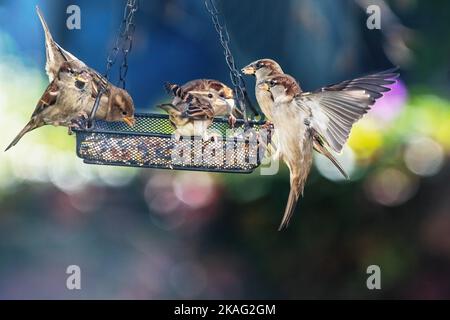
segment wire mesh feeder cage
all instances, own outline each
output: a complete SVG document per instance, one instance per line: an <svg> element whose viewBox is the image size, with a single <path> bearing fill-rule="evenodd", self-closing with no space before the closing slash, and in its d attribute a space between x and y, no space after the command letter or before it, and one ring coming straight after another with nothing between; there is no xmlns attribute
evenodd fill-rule
<svg viewBox="0 0 450 320"><path fill-rule="evenodd" d="M183 170L236 173L251 173L259 166L265 153L265 147L271 136L271 131L262 127L263 122L249 121L246 112L247 106L256 115L258 114L251 104L247 94L244 81L235 64L233 56L229 47L230 38L224 23L220 21L219 13L213 0L205 0L205 6L210 14L224 52L225 59L230 72L230 77L234 87L235 98L245 120L237 120L234 129L230 129L226 119L216 118L208 130L215 132L220 137L216 140L204 141L199 137L182 137L180 141L173 136L174 130L167 115L155 114L135 114L136 124L131 128L122 122L108 122L94 119L98 108L100 99L107 89L102 87L97 97L88 121L78 129L74 130L77 137L77 154L86 163L93 164ZM121 24L115 47L108 56L105 80L108 80L109 71L116 61L118 53L122 51L123 61L119 71L120 83L125 89L125 80L128 69L127 56L130 52L132 47L133 35L135 29L134 16L138 8L138 0L127 0L124 12L124 18Z"/></svg>
<svg viewBox="0 0 450 320"><path fill-rule="evenodd" d="M249 121L249 130L244 132L244 120L238 120L234 129L229 129L227 120L216 118L209 130L213 130L221 135L217 140L204 141L199 137L182 137L179 141L172 135L174 130L170 124L168 116L159 114L135 114L136 124L132 128L121 122L109 122L97 120L92 129L75 129L77 140L77 154L85 163L92 164L139 167L148 168L235 173L252 173L260 164L265 152L265 143L261 143L259 138L262 122Z"/></svg>

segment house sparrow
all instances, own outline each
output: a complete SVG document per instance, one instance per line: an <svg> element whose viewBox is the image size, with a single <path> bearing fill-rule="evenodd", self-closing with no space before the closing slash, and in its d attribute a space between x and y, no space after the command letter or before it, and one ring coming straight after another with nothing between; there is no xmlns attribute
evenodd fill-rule
<svg viewBox="0 0 450 320"><path fill-rule="evenodd" d="M251 63L245 67L241 70L243 74L250 75L254 75L256 79L255 94L258 103L267 120L270 122L272 121L272 106L273 102L272 97L270 93L264 90L259 89L258 84L266 79L271 76L277 75L284 74L283 70L277 62L273 60L269 59L261 59Z"/></svg>
<svg viewBox="0 0 450 320"><path fill-rule="evenodd" d="M170 87L175 96L174 100L175 104L163 104L158 106L169 114L169 119L171 124L175 129L175 136L178 141L181 136L200 136L206 141L212 138L217 141L217 134L209 135L207 130L210 126L216 114L216 110L229 110L226 112L231 112L230 106L225 98L220 96L219 93L213 90L207 91L200 91L192 90L187 92L177 85L171 85Z"/></svg>
<svg viewBox="0 0 450 320"><path fill-rule="evenodd" d="M174 97L171 103L172 105L176 106L180 103L183 104L183 99L179 97L180 92L187 93L194 91L210 93L217 93L219 97L223 99L218 99L212 103L214 110L214 116L217 117L227 116L230 126L234 127L236 120L236 116L241 116L242 114L238 108L237 109L233 90L220 81L209 79L198 79L190 81L183 85L181 87L175 84L167 83L165 85L167 92L173 94ZM223 103L224 98L227 104Z"/></svg>
<svg viewBox="0 0 450 320"><path fill-rule="evenodd" d="M28 123L6 149L6 151L18 143L21 138L27 133L44 125L65 126L71 128L80 126L77 122L77 118L87 118L88 114L91 110L98 92L97 86L91 72L88 68L78 69L70 62L63 62L54 80L49 84L37 105ZM130 126L134 125L134 108L132 99L125 90L112 86L105 88L105 95L101 97L98 111L95 118L109 121L124 121Z"/></svg>
<svg viewBox="0 0 450 320"><path fill-rule="evenodd" d="M78 116L83 112L83 108L92 100L90 90L85 90L89 87L87 84L90 80L89 75L84 72L78 71L68 62L64 62L61 66L54 80L49 84L44 93L38 102L30 120L28 123L6 149L6 151L16 144L26 133L42 126L50 124L57 126L69 126L72 120Z"/></svg>
<svg viewBox="0 0 450 320"><path fill-rule="evenodd" d="M92 92L92 99L87 102L82 114L85 115L91 111L99 92L102 87L104 91L99 103L99 107L95 118L110 121L123 121L130 126L134 125L134 105L131 97L126 91L111 84L100 74L95 70L89 67L82 61L56 43L53 38L41 11L37 6L36 10L42 25L45 35L46 57L46 71L51 83L58 73L63 63L69 62L72 69L81 70L89 80L90 91Z"/></svg>
<svg viewBox="0 0 450 320"><path fill-rule="evenodd" d="M272 129L272 110L273 100L270 92L259 89L258 84L271 76L283 74L284 73L280 65L275 61L271 59L260 59L249 64L240 71L244 74L255 76L256 79L255 94L258 104L266 119L266 123L261 127L264 129ZM266 149L269 156L277 158L276 148L278 137L276 131L271 131L270 144L268 144Z"/></svg>
<svg viewBox="0 0 450 320"><path fill-rule="evenodd" d="M312 151L316 143L328 152L328 146L336 152L341 151L349 136L353 124L363 116L383 93L390 90L386 85L392 84L398 76L395 68L386 71L328 86L313 92L305 92L297 93L298 82L287 74L271 76L258 84L258 89L270 92L273 100L272 113L273 123L279 136L277 148L281 159L286 163L290 171L290 177L291 189L283 218L279 230L287 227L294 211L299 197L303 192L304 186L312 164Z"/></svg>
<svg viewBox="0 0 450 320"><path fill-rule="evenodd" d="M134 126L135 122L134 114L135 110L134 104L132 98L126 90L115 86L108 82L101 76L94 72L93 74L91 68L86 68L86 72L90 75L91 79L90 85L92 89L91 101L88 103L86 112L91 112L93 106L100 90L103 88L104 92L100 99L98 109L94 118L111 122L118 121L123 121L130 127Z"/></svg>

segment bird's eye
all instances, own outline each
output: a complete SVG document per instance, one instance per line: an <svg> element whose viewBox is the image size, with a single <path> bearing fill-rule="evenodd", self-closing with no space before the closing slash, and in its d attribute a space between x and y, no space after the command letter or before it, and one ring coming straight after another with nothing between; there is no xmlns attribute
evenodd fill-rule
<svg viewBox="0 0 450 320"><path fill-rule="evenodd" d="M269 85L273 87L276 83L276 81L275 80L271 80L269 84L271 84Z"/></svg>
<svg viewBox="0 0 450 320"><path fill-rule="evenodd" d="M208 98L213 98L213 94L209 93L208 96Z"/></svg>
<svg viewBox="0 0 450 320"><path fill-rule="evenodd" d="M258 62L256 66L258 70L259 69L262 68L264 66L263 62Z"/></svg>
<svg viewBox="0 0 450 320"><path fill-rule="evenodd" d="M126 116L128 114L126 113L128 112L124 111L123 110L122 115Z"/></svg>

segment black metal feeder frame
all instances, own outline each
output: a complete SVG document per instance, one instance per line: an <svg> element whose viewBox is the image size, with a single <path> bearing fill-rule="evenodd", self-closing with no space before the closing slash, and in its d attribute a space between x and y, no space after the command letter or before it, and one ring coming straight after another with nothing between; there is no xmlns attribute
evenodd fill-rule
<svg viewBox="0 0 450 320"><path fill-rule="evenodd" d="M167 115L147 113L141 113L135 114L136 123L132 128L121 122L108 122L94 119L103 90L98 95L89 119L83 128L75 130L77 143L77 155L89 164L166 169L235 173L251 173L259 166L264 155L267 142L261 143L261 138L270 137L270 131L260 132L262 122L248 120L246 113L247 105L257 115L247 96L245 85L241 75L235 66L234 60L228 45L230 40L225 25L219 21L219 14L213 0L206 0L205 5L212 18L215 27L219 35L234 88L235 96L243 115L243 120L238 120L234 129L230 129L226 119L216 118L209 129L217 133L221 138L209 141L204 141L199 137L182 137L178 140L173 135L174 131ZM125 78L128 70L127 55L131 50L132 44L132 36L135 28L134 15L137 10L137 0L127 0L123 19L115 46L108 58L106 80L120 50L123 54L123 62L120 68L120 84L125 88Z"/></svg>

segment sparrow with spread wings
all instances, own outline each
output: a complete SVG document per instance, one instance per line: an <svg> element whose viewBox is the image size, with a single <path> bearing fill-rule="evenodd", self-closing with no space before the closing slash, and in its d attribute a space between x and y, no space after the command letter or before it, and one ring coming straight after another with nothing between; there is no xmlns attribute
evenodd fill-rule
<svg viewBox="0 0 450 320"><path fill-rule="evenodd" d="M340 152L348 139L352 126L368 112L373 104L386 92L390 90L388 85L393 84L398 76L396 68L386 71L331 85L312 92L303 92L295 79L287 74L278 74L267 77L257 84L257 89L270 93L273 102L269 107L273 124L279 137L277 143L277 152L279 156L286 164L290 171L290 182L291 188L287 204L279 230L288 226L299 198L303 191L312 163L312 154L314 149L328 156L346 178L348 176L331 154L329 148L335 152Z"/></svg>

